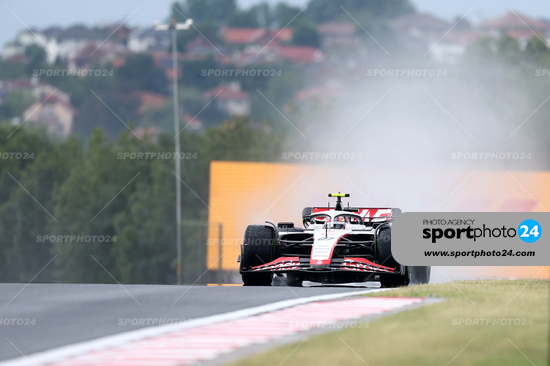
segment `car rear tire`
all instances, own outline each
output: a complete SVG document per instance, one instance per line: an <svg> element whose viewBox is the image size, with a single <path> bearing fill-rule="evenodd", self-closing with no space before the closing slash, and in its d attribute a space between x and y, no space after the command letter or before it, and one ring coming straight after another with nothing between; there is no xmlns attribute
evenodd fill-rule
<svg viewBox="0 0 550 366"><path fill-rule="evenodd" d="M411 284L428 284L430 279L431 270L431 266L412 266L411 269Z"/></svg>
<svg viewBox="0 0 550 366"><path fill-rule="evenodd" d="M380 230L377 239L377 244L378 264L389 267L393 268L397 268L401 265L393 258L391 251L391 228L385 227Z"/></svg>
<svg viewBox="0 0 550 366"><path fill-rule="evenodd" d="M241 251L240 272L245 286L270 286L272 281L272 272L251 272L252 267L267 263L272 260L272 250L275 237L275 232L273 228L263 225L249 225L246 230Z"/></svg>
<svg viewBox="0 0 550 366"><path fill-rule="evenodd" d="M380 280L381 286L384 288L389 288L406 286L410 283L411 275L410 267L406 266L402 266L393 258L391 251L391 228L385 227L380 230L377 239L378 264L397 269L403 268L403 274L385 275L381 275Z"/></svg>

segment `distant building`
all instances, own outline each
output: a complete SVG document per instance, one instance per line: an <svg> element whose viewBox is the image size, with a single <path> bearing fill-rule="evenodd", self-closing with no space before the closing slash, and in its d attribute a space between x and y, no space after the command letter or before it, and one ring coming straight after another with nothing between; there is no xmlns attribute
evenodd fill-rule
<svg viewBox="0 0 550 366"><path fill-rule="evenodd" d="M273 52L268 52L272 49L268 48L264 48L264 46L256 45L251 46L247 46L240 50L232 52L230 59L228 62L236 65L240 67L255 64L270 64L276 61L276 54Z"/></svg>
<svg viewBox="0 0 550 366"><path fill-rule="evenodd" d="M155 126L152 126L148 127L138 127L133 130L133 134L131 133L130 132L130 137L137 135L140 139L144 139L149 138L150 141L155 142L157 141L158 136L161 132L159 128Z"/></svg>
<svg viewBox="0 0 550 366"><path fill-rule="evenodd" d="M317 63L323 61L323 52L320 50L310 46L281 46L276 49L276 54L278 58L285 59L289 60L295 64L301 65L311 63Z"/></svg>
<svg viewBox="0 0 550 366"><path fill-rule="evenodd" d="M304 102L308 100L315 100L323 104L328 104L336 99L340 94L341 96L342 89L337 87L325 86L314 86L309 88L301 90L296 94L294 101L300 103Z"/></svg>
<svg viewBox="0 0 550 366"><path fill-rule="evenodd" d="M25 29L17 34L15 40L11 42L7 42L4 46L2 56L7 59L13 57L17 55L22 55L24 52L26 47L32 45L38 45L44 48L44 45L36 34L36 30Z"/></svg>
<svg viewBox="0 0 550 366"><path fill-rule="evenodd" d="M160 51L155 51L151 53L156 64L164 69L166 76L168 80L173 80L173 58L172 52ZM182 71L181 66L183 61L198 61L203 60L207 57L205 55L189 53L185 53L177 52L176 56L178 67L178 74L181 78L181 73Z"/></svg>
<svg viewBox="0 0 550 366"><path fill-rule="evenodd" d="M185 125L185 130L192 131L198 131L203 129L203 121L197 117L190 114L186 112L185 111L182 115L182 123L184 127Z"/></svg>
<svg viewBox="0 0 550 366"><path fill-rule="evenodd" d="M137 109L137 113L141 115L145 112L150 109L158 109L162 107L166 102L166 97L160 94L153 92L141 91L137 91L133 94L141 101Z"/></svg>
<svg viewBox="0 0 550 366"><path fill-rule="evenodd" d="M324 55L322 51L314 47L308 46L303 46L281 45L272 44L267 47L263 46L247 46L241 51L232 53L232 62L238 66L242 66L254 64L270 64L282 60L287 60L297 65L303 65L313 63L318 63L324 61Z"/></svg>
<svg viewBox="0 0 550 366"><path fill-rule="evenodd" d="M104 24L100 25L100 30L111 37L108 38L125 44L129 35L133 29L123 24L112 23L114 24Z"/></svg>
<svg viewBox="0 0 550 366"><path fill-rule="evenodd" d="M405 50L423 54L426 52L448 32L453 26L444 20L427 13L412 13L396 18L390 22L390 26L400 40L402 46Z"/></svg>
<svg viewBox="0 0 550 366"><path fill-rule="evenodd" d="M452 31L447 34L437 43L432 46L430 53L435 61L450 64L456 64L469 46L483 36L488 36L488 34L475 30L466 30L459 32L454 32Z"/></svg>
<svg viewBox="0 0 550 366"><path fill-rule="evenodd" d="M7 80L0 81L0 101L6 97L10 92L20 89L27 89L32 92L34 96L38 99L45 95L49 95L55 91L56 96L68 102L70 98L67 94L57 89L53 86L44 82L37 77L32 77L29 79Z"/></svg>
<svg viewBox="0 0 550 366"><path fill-rule="evenodd" d="M74 56L67 60L70 68L84 68L92 66L95 62L110 62L114 60L118 57L123 57L126 52L126 47L118 43L106 42L98 48L98 44L94 42L89 42L81 48Z"/></svg>
<svg viewBox="0 0 550 366"><path fill-rule="evenodd" d="M405 35L410 37L424 40L428 42L435 42L451 29L452 25L449 22L427 13L411 13L397 18L391 21L390 25L394 31L396 31L400 36Z"/></svg>
<svg viewBox="0 0 550 366"><path fill-rule="evenodd" d="M432 46L431 53L434 60L452 64L456 63L468 46L480 38L485 37L497 38L506 35L515 38L519 41L522 48L525 47L529 39L538 36L544 40L548 40L550 29L550 24L544 21L534 19L518 13L509 12L503 16L484 21L475 29L460 31L451 30L438 42Z"/></svg>
<svg viewBox="0 0 550 366"><path fill-rule="evenodd" d="M208 41L202 36L197 36L192 40L187 43L186 48L186 52L195 55L212 55L216 56L220 55L219 52L223 53L227 52L224 47L219 46L215 46Z"/></svg>
<svg viewBox="0 0 550 366"><path fill-rule="evenodd" d="M6 43L2 54L5 59L17 55L22 55L28 45L37 45L43 48L46 52L46 61L50 64L54 63L58 57L67 61L70 67L88 65L106 55L112 55L125 52L126 48L124 41L129 29L123 26L119 28L111 35L114 30L112 26L106 26L102 28L89 28L83 25L75 25L65 29L57 27L51 27L41 31L37 30L29 30L21 31L13 42ZM77 58L77 64L73 63ZM101 45L100 49L97 48Z"/></svg>
<svg viewBox="0 0 550 366"><path fill-rule="evenodd" d="M232 82L231 84L214 88L205 92L204 96L205 100L209 102L211 100L215 97L214 103L219 110L229 115L249 115L251 110L251 106L249 94L246 92L241 90L240 83L236 82Z"/></svg>
<svg viewBox="0 0 550 366"><path fill-rule="evenodd" d="M329 22L327 23L319 24L318 31L322 39L322 45L323 49L331 48L332 47L342 45L347 45L355 43L357 41L356 34L356 28L355 24L348 22Z"/></svg>
<svg viewBox="0 0 550 366"><path fill-rule="evenodd" d="M89 28L83 25L77 25L64 29L53 27L41 31L38 35L46 39L46 45L47 59L48 63L54 63L58 56L69 61L73 60L78 55L79 51L90 44L95 45L95 49L103 42L111 42L108 40L106 41L108 35L99 30Z"/></svg>
<svg viewBox="0 0 550 366"><path fill-rule="evenodd" d="M40 97L39 101L33 104L23 111L23 120L30 124L41 124L45 125L49 134L65 137L71 133L74 119L77 112L75 108L70 103L65 93L58 93L57 91L49 94L44 94Z"/></svg>
<svg viewBox="0 0 550 366"><path fill-rule="evenodd" d="M519 40L522 47L526 45L528 40L533 37L537 36L544 40L548 43L548 39L550 35L550 24L545 21L532 18L519 13L510 11L503 16L497 18L486 20L479 25L479 29L490 34L491 36L496 37L507 35Z"/></svg>
<svg viewBox="0 0 550 366"><path fill-rule="evenodd" d="M465 51L467 47L481 37L489 34L485 31L476 29L458 30L456 26L442 19L427 13L411 13L392 20L389 24L396 34L405 50L419 54L425 54L427 51L435 61L448 64L456 64Z"/></svg>
<svg viewBox="0 0 550 366"><path fill-rule="evenodd" d="M293 30L290 26L281 30L272 30L264 28L240 28L222 27L221 32L221 36L225 43L229 45L247 45L260 44L265 45L269 43L274 43L276 44L290 42L293 36Z"/></svg>
<svg viewBox="0 0 550 366"><path fill-rule="evenodd" d="M345 89L342 84L338 83L329 82L321 85L316 85L300 90L291 101L283 106L283 110L286 112L290 112L297 109L304 113L314 113L318 110L320 106L326 106L337 102Z"/></svg>
<svg viewBox="0 0 550 366"><path fill-rule="evenodd" d="M497 36L506 34L509 35L514 36L514 34L525 35L530 37L534 36L534 33L544 36L547 36L550 30L550 24L544 21L535 19L516 12L511 11L500 17L484 21L479 26L480 29L485 31L492 32L492 35Z"/></svg>
<svg viewBox="0 0 550 366"><path fill-rule="evenodd" d="M135 29L129 33L127 43L128 51L138 53L156 51L166 51L170 47L171 43L170 31L158 31L151 27L152 28L140 29Z"/></svg>
<svg viewBox="0 0 550 366"><path fill-rule="evenodd" d="M0 80L0 103L5 99L8 94L15 90L24 88L31 89L32 85L31 79L21 79L17 80Z"/></svg>

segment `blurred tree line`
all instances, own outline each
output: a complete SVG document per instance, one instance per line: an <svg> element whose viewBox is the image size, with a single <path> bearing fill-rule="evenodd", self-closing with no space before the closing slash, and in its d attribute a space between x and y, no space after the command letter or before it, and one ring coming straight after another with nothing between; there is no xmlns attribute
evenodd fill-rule
<svg viewBox="0 0 550 366"><path fill-rule="evenodd" d="M175 214L174 159L133 159L124 153L173 153L173 137L163 133L155 139L151 136L138 140L131 131L123 131L116 139L110 139L102 129L95 129L85 144L73 137L61 141L46 137L45 132L37 128L15 127L3 123L0 127L0 230L0 282L28 282L55 256L55 260L38 275L35 281L79 282L113 282L112 278L95 260L120 282L145 283L166 283L174 280L176 254L175 239ZM235 118L200 135L183 132L180 136L182 152L186 153L186 159L182 160L182 208L184 220L207 220L207 209L201 201L208 202L209 164L212 160L272 161L280 155L282 135L266 130L265 125L252 123L248 118ZM194 270L205 263L197 263L197 249L184 239L184 270ZM94 235L115 238L116 242L86 242L67 239L50 241L48 236L80 236ZM28 153L19 157L5 153Z"/></svg>

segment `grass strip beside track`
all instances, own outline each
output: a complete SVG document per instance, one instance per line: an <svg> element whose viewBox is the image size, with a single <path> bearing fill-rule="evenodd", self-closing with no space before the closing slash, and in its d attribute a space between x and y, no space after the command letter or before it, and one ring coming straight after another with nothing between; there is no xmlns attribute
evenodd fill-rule
<svg viewBox="0 0 550 366"><path fill-rule="evenodd" d="M311 337L302 343L298 342L255 355L232 364L242 366L272 365L297 366L370 365L496 365L548 365L549 333L549 297L550 280L482 280L406 287L366 296L431 297L444 298L448 300L370 321L367 327L350 328Z"/></svg>

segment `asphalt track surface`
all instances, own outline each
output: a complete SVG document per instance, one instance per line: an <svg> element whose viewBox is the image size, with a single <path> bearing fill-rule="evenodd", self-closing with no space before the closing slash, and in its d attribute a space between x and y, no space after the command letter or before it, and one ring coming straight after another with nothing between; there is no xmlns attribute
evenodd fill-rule
<svg viewBox="0 0 550 366"><path fill-rule="evenodd" d="M231 286L230 287L138 285L72 284L19 284L0 284L0 361L89 340L151 326L154 320L177 320L181 321L219 314L301 297L305 297L354 291L354 288L344 287L253 287Z"/></svg>

